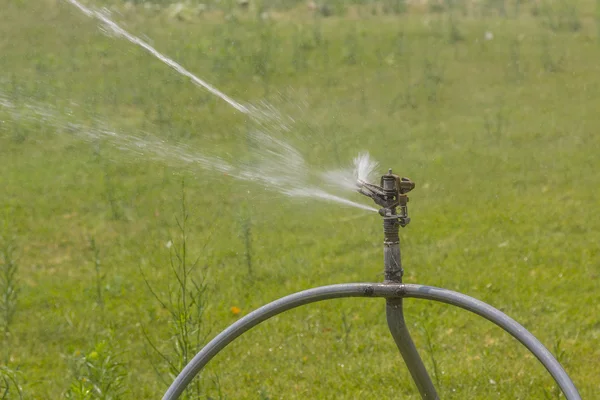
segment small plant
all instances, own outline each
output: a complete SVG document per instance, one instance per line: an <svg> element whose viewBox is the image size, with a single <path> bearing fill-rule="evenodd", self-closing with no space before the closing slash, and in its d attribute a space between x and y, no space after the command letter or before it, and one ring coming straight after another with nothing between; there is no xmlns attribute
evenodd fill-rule
<svg viewBox="0 0 600 400"><path fill-rule="evenodd" d="M107 166L105 166L104 173L104 178L106 189L106 195L110 206L112 218L115 220L121 220L123 216L122 212L116 199L115 190L110 173Z"/></svg>
<svg viewBox="0 0 600 400"><path fill-rule="evenodd" d="M358 63L359 55L358 56L359 46L359 40L358 35L355 28L346 35L344 49L344 57L343 57L345 65L354 65Z"/></svg>
<svg viewBox="0 0 600 400"><path fill-rule="evenodd" d="M457 17L455 16L453 11L449 11L448 14L449 31L448 32L449 38L449 42L453 44L463 41L464 37L459 28Z"/></svg>
<svg viewBox="0 0 600 400"><path fill-rule="evenodd" d="M438 388L441 387L439 366L437 360L435 356L435 347L434 347L430 332L427 328L423 326L423 330L424 330L427 348L427 351L431 359L433 371L434 378L436 382L436 385Z"/></svg>
<svg viewBox="0 0 600 400"><path fill-rule="evenodd" d="M556 32L559 28L559 22L555 16L551 5L546 0L541 2L541 4L534 7L534 15L542 18L541 25L549 29Z"/></svg>
<svg viewBox="0 0 600 400"><path fill-rule="evenodd" d="M93 254L93 258L95 274L96 292L96 301L99 307L103 310L104 306L103 292L102 287L104 279L104 276L101 272L101 267L100 252L96 244L95 238L92 237L90 240L90 248Z"/></svg>
<svg viewBox="0 0 600 400"><path fill-rule="evenodd" d="M71 366L73 373L73 380L68 390L65 394L65 398L69 399L84 400L90 399L113 400L122 398L126 394L125 381L126 375L126 370L123 364L121 364L106 341L100 341L95 345L93 350L86 354L76 353L71 360Z"/></svg>
<svg viewBox="0 0 600 400"><path fill-rule="evenodd" d="M338 129L340 129L336 126L335 126L331 129L329 137L330 135L330 137L332 148L334 159L335 157L336 164L339 168L342 165L340 153L339 138Z"/></svg>
<svg viewBox="0 0 600 400"><path fill-rule="evenodd" d="M314 17L314 21L312 25L313 31L313 39L316 46L319 47L323 44L324 39L323 35L322 28L321 16L317 13L315 13Z"/></svg>
<svg viewBox="0 0 600 400"><path fill-rule="evenodd" d="M566 351L562 347L562 342L560 338L555 340L552 353L553 353L556 359L561 365L565 366L566 362L567 362L566 357ZM550 391L544 388L544 393L545 397L549 400L554 399L559 399L563 398L561 389L557 385L553 385Z"/></svg>
<svg viewBox="0 0 600 400"><path fill-rule="evenodd" d="M504 108L500 102L498 106L494 113L486 114L484 117L484 126L486 133L488 137L492 137L497 139L501 138L508 124L508 122Z"/></svg>
<svg viewBox="0 0 600 400"><path fill-rule="evenodd" d="M0 400L9 399L23 399L24 397L23 391L20 385L18 377L18 371L13 370L6 366L0 366Z"/></svg>
<svg viewBox="0 0 600 400"><path fill-rule="evenodd" d="M259 36L259 48L254 52L253 57L254 74L261 78L263 83L265 96L268 96L269 92L269 88L270 78L275 68L271 60L272 58L273 49L275 46L275 35L273 32L273 28L269 22L264 22L260 24L261 28Z"/></svg>
<svg viewBox="0 0 600 400"><path fill-rule="evenodd" d="M597 33L597 38L600 38L600 0L596 0L595 20Z"/></svg>
<svg viewBox="0 0 600 400"><path fill-rule="evenodd" d="M393 14L397 15L405 13L407 10L407 5L406 0L385 0L383 6L383 12L386 14Z"/></svg>
<svg viewBox="0 0 600 400"><path fill-rule="evenodd" d="M322 42L321 48L322 64L325 69L329 67L330 61L330 43L328 39L324 39Z"/></svg>
<svg viewBox="0 0 600 400"><path fill-rule="evenodd" d="M189 217L187 210L184 181L182 181L181 196L181 216L176 219L180 238L179 244L174 239L169 240L170 246L170 267L175 279L175 286L169 288L168 296L165 300L155 291L142 271L142 276L152 295L169 315L172 333L171 338L171 354L160 349L150 338L144 329L143 334L148 344L166 364L170 377L176 376L191 359L205 341L208 334L204 324L204 313L206 305L206 286L203 276L198 277L196 269L199 263L200 256L190 263L189 257L187 224ZM196 380L196 384L189 385L186 391L187 395L201 396L200 380ZM154 369L162 376L159 368L155 364Z"/></svg>
<svg viewBox="0 0 600 400"><path fill-rule="evenodd" d="M427 58L424 63L423 68L423 85L427 93L427 98L429 102L437 102L438 98L439 92L440 87L443 81L443 68L441 64L437 63L433 60Z"/></svg>
<svg viewBox="0 0 600 400"><path fill-rule="evenodd" d="M15 122L13 127L12 129L12 133L11 138L14 143L19 144L24 143L27 137L25 132L26 128L24 127L22 123L17 123Z"/></svg>
<svg viewBox="0 0 600 400"><path fill-rule="evenodd" d="M405 30L400 30L397 35L396 38L394 48L394 55L399 59L401 59L406 53L406 42L407 44L406 35L404 31Z"/></svg>
<svg viewBox="0 0 600 400"><path fill-rule="evenodd" d="M496 14L503 17L507 17L506 0L487 0L483 6L485 7L484 12L487 15L492 15Z"/></svg>
<svg viewBox="0 0 600 400"><path fill-rule="evenodd" d="M509 69L508 74L509 79L517 83L521 83L523 79L524 75L521 59L521 44L519 40L515 38L511 43L509 51L510 57Z"/></svg>
<svg viewBox="0 0 600 400"><path fill-rule="evenodd" d="M7 240L0 236L0 324L3 334L4 347L6 352L6 358L8 361L8 352L10 348L8 342L10 335L10 330L17 307L17 303L19 291L17 277L18 265L15 258L16 247L13 240Z"/></svg>
<svg viewBox="0 0 600 400"><path fill-rule="evenodd" d="M544 36L544 38L541 47L542 51L541 58L542 63L545 71L549 73L553 73L561 71L562 67L561 66L562 62L562 58L556 59L551 55L551 49L550 40L548 36Z"/></svg>
<svg viewBox="0 0 600 400"><path fill-rule="evenodd" d="M116 197L115 190L111 175L109 168L109 164L102 158L101 146L98 142L94 150L94 159L99 165L102 169L104 175L105 193L106 199L109 205L111 212L111 216L113 220L120 220L123 218L123 214Z"/></svg>
<svg viewBox="0 0 600 400"><path fill-rule="evenodd" d="M545 0L536 12L542 17L542 25L555 32L560 31L579 32L582 27L581 19L575 2L571 0L562 0L556 5Z"/></svg>
<svg viewBox="0 0 600 400"><path fill-rule="evenodd" d="M572 0L563 0L561 3L562 6L560 11L561 19L561 26L564 30L572 32L577 32L582 29L582 25L576 3Z"/></svg>
<svg viewBox="0 0 600 400"><path fill-rule="evenodd" d="M360 91L361 95L360 101L361 107L361 113L362 115L366 115L368 111L368 106L367 87L368 87L366 78L365 69L361 67L361 74L362 90Z"/></svg>
<svg viewBox="0 0 600 400"><path fill-rule="evenodd" d="M400 108L407 108L416 109L418 105L414 96L414 88L416 84L412 82L411 75L411 64L409 59L405 59L405 66L406 70L404 75L404 91L400 92L393 98L389 108L388 115L392 115Z"/></svg>
<svg viewBox="0 0 600 400"><path fill-rule="evenodd" d="M343 338L344 344L347 351L349 348L349 336L352 329L352 325L350 321L348 320L348 316L346 312L344 310L342 313L342 320Z"/></svg>
<svg viewBox="0 0 600 400"><path fill-rule="evenodd" d="M297 26L294 32L293 43L292 63L296 72L300 72L305 70L308 68L307 53L306 55L309 45L304 41L302 27Z"/></svg>
<svg viewBox="0 0 600 400"><path fill-rule="evenodd" d="M458 24L457 9L457 4L456 0L444 0L445 6L447 11L448 37L449 43L454 44L463 41L464 37L460 31Z"/></svg>
<svg viewBox="0 0 600 400"><path fill-rule="evenodd" d="M12 73L14 74L11 74L10 82L11 96L11 100L14 104L18 104L21 96L21 91L19 85L19 81L16 74Z"/></svg>
<svg viewBox="0 0 600 400"><path fill-rule="evenodd" d="M219 376L215 373L212 378L212 382L215 390L217 394L217 399L220 400L226 399L225 398L222 388L221 382Z"/></svg>
<svg viewBox="0 0 600 400"><path fill-rule="evenodd" d="M426 4L428 4L428 11L431 13L435 14L439 14L443 13L447 10L443 1L439 1L435 0L437 1L430 1Z"/></svg>
<svg viewBox="0 0 600 400"><path fill-rule="evenodd" d="M247 267L248 276L251 277L253 276L253 267L252 236L252 222L250 214L246 213L242 219L242 234L244 241L244 251L246 267Z"/></svg>

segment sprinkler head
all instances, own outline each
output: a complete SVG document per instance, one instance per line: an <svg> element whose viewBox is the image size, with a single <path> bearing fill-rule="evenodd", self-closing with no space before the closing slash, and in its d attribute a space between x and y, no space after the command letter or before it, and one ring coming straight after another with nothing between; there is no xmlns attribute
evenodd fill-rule
<svg viewBox="0 0 600 400"><path fill-rule="evenodd" d="M382 207L378 212L385 219L392 219L397 220L400 226L405 227L410 221L407 209L408 198L407 193L414 189L415 183L408 178L399 176L392 173L392 169L389 169L388 173L382 176L380 182L380 186L363 181L359 179L357 182L357 191L362 194L370 198L377 204ZM396 207L400 207L400 212L398 215Z"/></svg>

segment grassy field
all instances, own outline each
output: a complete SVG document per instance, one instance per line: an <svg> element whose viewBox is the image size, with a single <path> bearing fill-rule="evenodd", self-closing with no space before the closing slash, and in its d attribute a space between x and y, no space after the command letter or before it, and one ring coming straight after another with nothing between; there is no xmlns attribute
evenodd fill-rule
<svg viewBox="0 0 600 400"><path fill-rule="evenodd" d="M255 308L287 294L320 285L382 280L381 221L377 214L331 202L286 196L263 186L204 169L183 159L180 152L208 154L233 162L255 162L247 118L129 42L103 34L98 24L65 2L7 0L0 11L0 328L0 389L10 385L8 399L160 398L184 362L220 331ZM167 11L117 3L116 21L235 99L256 104L264 99L296 120L291 132L273 132L297 148L314 171L349 167L357 153L368 150L384 171L389 167L417 182L410 201L411 224L400 232L407 282L446 287L486 301L522 323L558 357L586 399L599 397L600 339L600 156L600 18L595 2L444 3L436 6L412 5L384 14L384 2L343 7L338 1L332 17L315 16L304 4L270 11L227 9L224 4L173 19ZM386 328L383 300L352 299L316 304L288 312L250 331L215 358L203 372L188 398L325 399L388 398L418 399L418 394ZM464 311L424 301L406 300L407 321L443 399L561 398L551 378L530 354L499 328ZM167 150L160 154L131 144L135 137ZM358 194L347 193L349 200L370 204ZM114 137L92 134L104 129L118 132ZM293 170L279 171L293 180Z"/></svg>

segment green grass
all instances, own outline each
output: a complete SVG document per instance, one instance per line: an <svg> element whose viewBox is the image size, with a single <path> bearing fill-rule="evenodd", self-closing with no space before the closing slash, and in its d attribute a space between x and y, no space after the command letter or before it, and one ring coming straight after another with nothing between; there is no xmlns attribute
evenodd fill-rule
<svg viewBox="0 0 600 400"><path fill-rule="evenodd" d="M595 3L577 3L578 30L568 2L542 13L534 4L508 5L508 17L464 3L450 14L413 9L400 16L373 14L369 9L315 20L302 6L263 23L250 13L227 23L217 11L186 22L138 8L114 17L130 31L151 38L154 46L236 99L255 102L265 98L298 121L288 139L316 170L347 166L359 151L368 150L378 161L417 182L409 203L412 223L400 232L407 282L447 287L489 302L523 324L557 355L586 399L599 395L600 213L599 208L600 48ZM1 240L14 239L20 293L9 336L2 340L2 367L19 379L25 398L55 399L86 388L86 375L105 381L112 370L131 399L160 398L170 380L168 367L143 337L144 330L161 351L172 354L172 316L156 301L140 273L140 267L159 296L165 296L176 287L167 241L180 238L176 220L180 214L182 177L186 186L188 255L206 283L204 320L210 338L248 312L283 295L323 284L382 280L381 223L378 216L336 204L289 197L172 159L158 159L117 149L109 141L83 141L63 127L69 121L93 128L101 121L121 133L147 132L166 141L232 160L249 160L244 117L130 43L101 35L96 24L62 1L7 1L0 14L0 91L16 108L0 107L0 176ZM288 312L250 331L215 358L201 374L203 398L371 398L419 398L386 328L382 300L352 299L316 304ZM466 312L439 304L406 300L407 321L430 372L437 369L442 399L543 398L556 395L553 381L532 356L499 328ZM35 118L27 105L55 107L60 118L52 125ZM72 372L81 360L92 360L87 372ZM367 202L357 194L348 194L354 201Z"/></svg>

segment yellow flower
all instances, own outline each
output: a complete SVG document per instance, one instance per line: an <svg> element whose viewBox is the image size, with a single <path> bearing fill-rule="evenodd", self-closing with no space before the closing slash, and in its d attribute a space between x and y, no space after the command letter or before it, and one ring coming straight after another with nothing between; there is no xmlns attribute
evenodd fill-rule
<svg viewBox="0 0 600 400"><path fill-rule="evenodd" d="M241 309L240 308L236 306L232 306L230 309L231 313L235 315L238 315L241 311Z"/></svg>

